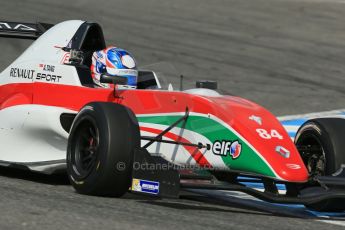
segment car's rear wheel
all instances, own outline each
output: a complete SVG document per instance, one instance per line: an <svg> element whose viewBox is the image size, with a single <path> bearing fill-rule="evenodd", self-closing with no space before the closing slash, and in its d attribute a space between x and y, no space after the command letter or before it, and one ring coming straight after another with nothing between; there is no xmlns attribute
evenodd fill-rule
<svg viewBox="0 0 345 230"><path fill-rule="evenodd" d="M337 118L322 118L311 120L302 125L296 134L295 143L307 168L311 178L317 176L329 176L336 172L345 162L345 155L343 151L345 150L345 142L343 138L345 133L345 119ZM306 206L309 208L319 211L341 211L344 209L343 204L339 204L336 200L328 200ZM313 181L299 187L300 193L308 192L313 186L318 186Z"/></svg>
<svg viewBox="0 0 345 230"><path fill-rule="evenodd" d="M76 117L73 123L68 141L67 158L67 170L70 181L76 191L83 194L105 196L112 196L119 197L126 193L130 185L134 151L140 146L140 136L138 123L135 116L131 110L124 106L112 103L95 102L87 105L82 109Z"/></svg>

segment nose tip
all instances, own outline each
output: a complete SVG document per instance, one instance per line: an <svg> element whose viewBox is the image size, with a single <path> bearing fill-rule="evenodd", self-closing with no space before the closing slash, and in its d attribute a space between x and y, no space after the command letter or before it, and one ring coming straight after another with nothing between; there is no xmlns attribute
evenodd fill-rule
<svg viewBox="0 0 345 230"><path fill-rule="evenodd" d="M309 175L307 170L304 165L292 164L287 164L286 169L281 170L280 172L280 176L285 180L291 182L307 182L309 177Z"/></svg>

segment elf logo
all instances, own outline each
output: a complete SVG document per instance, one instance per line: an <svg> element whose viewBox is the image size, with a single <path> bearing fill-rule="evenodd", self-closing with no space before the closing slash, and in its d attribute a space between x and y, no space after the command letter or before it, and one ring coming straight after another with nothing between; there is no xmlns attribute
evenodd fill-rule
<svg viewBox="0 0 345 230"><path fill-rule="evenodd" d="M36 29L23 24L11 23L0 22L0 29L18 30L29 31L36 31Z"/></svg>
<svg viewBox="0 0 345 230"><path fill-rule="evenodd" d="M218 140L214 142L212 146L212 150L213 154L223 156L231 155L232 159L236 159L240 156L242 148L242 145L238 142L240 141L225 141L227 140L219 141Z"/></svg>

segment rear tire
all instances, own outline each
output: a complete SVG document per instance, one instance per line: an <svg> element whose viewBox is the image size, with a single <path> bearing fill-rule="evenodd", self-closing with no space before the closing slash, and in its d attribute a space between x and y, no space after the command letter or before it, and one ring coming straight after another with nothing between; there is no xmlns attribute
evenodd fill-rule
<svg viewBox="0 0 345 230"><path fill-rule="evenodd" d="M343 137L345 133L345 119L337 118L320 118L308 121L301 126L297 132L295 140L295 143L299 150L302 158L311 176L329 176L336 172L345 162L345 155L343 151L345 151L345 140ZM335 200L329 200L305 206L309 208L318 211L344 211L344 206ZM311 182L305 185L304 185L299 188L301 195L311 189L317 184Z"/></svg>
<svg viewBox="0 0 345 230"><path fill-rule="evenodd" d="M138 123L135 116L131 110L124 106L118 104L112 103L94 102L87 105L82 109L76 117L73 123L68 141L67 156L67 170L70 181L73 186L78 193L90 195L119 197L125 194L130 186L134 152L140 145L140 135Z"/></svg>

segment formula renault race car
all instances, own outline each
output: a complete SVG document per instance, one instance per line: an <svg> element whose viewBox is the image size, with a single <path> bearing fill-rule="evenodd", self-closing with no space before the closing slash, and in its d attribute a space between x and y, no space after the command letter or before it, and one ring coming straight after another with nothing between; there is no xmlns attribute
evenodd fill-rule
<svg viewBox="0 0 345 230"><path fill-rule="evenodd" d="M241 191L272 203L299 203L313 209L324 211L345 211L344 173L341 165L344 160L326 173L315 173L315 163L308 163L309 153L320 147L308 141L298 141L296 146L282 125L270 112L258 105L240 97L224 96L209 88L215 88L214 82L199 82L199 88L182 91L163 87L158 73L147 69L139 71L138 88L134 90L98 88L94 86L90 71L92 52L106 48L101 27L96 23L73 20L54 25L22 23L0 22L0 33L1 37L34 39L33 44L0 74L0 165L18 167L49 174L66 170L71 183L77 192L84 194L121 197L129 190L164 197L178 197L181 191L206 189ZM259 191L239 183L243 175L263 182L265 191ZM103 74L100 82L117 85L126 84L122 77ZM286 194L279 194L277 183L286 185ZM328 148L320 152L328 158Z"/></svg>

